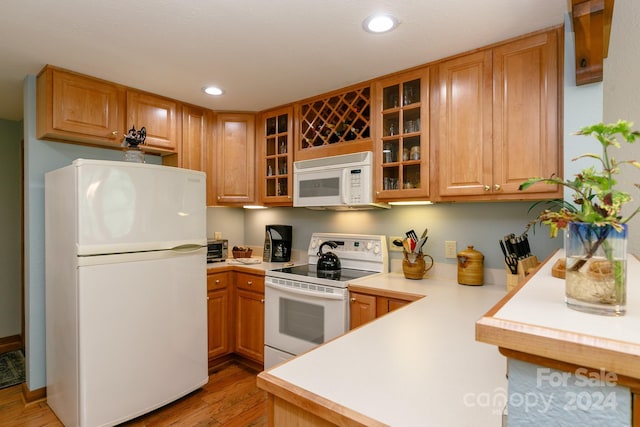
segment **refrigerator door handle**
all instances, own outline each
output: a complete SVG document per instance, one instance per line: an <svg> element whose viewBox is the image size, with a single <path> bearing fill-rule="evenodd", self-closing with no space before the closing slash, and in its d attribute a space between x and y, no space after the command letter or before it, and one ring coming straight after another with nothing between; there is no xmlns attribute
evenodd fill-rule
<svg viewBox="0 0 640 427"><path fill-rule="evenodd" d="M184 244L182 245L176 246L169 249L170 251L182 253L186 253L195 252L203 248L203 246L202 245L194 244Z"/></svg>

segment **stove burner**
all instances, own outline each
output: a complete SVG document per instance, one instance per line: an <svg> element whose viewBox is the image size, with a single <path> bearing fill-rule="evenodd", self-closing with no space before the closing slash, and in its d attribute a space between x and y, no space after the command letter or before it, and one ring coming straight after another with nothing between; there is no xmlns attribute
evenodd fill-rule
<svg viewBox="0 0 640 427"><path fill-rule="evenodd" d="M321 271L317 270L316 265L310 264L306 265L294 266L271 270L271 271L289 274L296 276L302 276L312 278L318 278L344 282L355 279L374 274L378 272L345 268L340 270L332 271L325 270Z"/></svg>
<svg viewBox="0 0 640 427"><path fill-rule="evenodd" d="M340 280L341 276L341 270L317 270L317 277L326 279L335 280Z"/></svg>

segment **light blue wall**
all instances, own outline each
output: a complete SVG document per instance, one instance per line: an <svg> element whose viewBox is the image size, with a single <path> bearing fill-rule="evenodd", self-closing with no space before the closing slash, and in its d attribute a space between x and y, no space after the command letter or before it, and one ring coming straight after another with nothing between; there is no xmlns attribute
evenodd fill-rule
<svg viewBox="0 0 640 427"><path fill-rule="evenodd" d="M0 245L0 269L2 273L0 280L0 338L21 334L21 254L19 249L21 244L21 232L20 228L21 218L21 191L21 149L20 145L22 129L22 123L17 121L0 120L0 144L2 151L0 158L0 235L2 239Z"/></svg>
<svg viewBox="0 0 640 427"><path fill-rule="evenodd" d="M504 269L504 258L498 244L498 240L508 233L522 233L528 221L536 216L527 214L532 202L512 202L510 203L474 203L440 204L421 206L395 206L388 210L379 210L348 212L317 211L300 208L275 208L245 212L245 228L246 244L253 246L262 246L266 224L288 224L293 226L293 248L306 252L312 232L327 232L377 234L396 236L404 236L406 231L413 229L419 234L428 226L429 232L429 239L423 250L434 257L435 262L456 264L456 259L444 259L444 240L456 240L458 252L470 245L485 255L484 267ZM530 233L532 250L542 260L562 245L561 239L549 239L548 230L537 228L535 233ZM389 257L401 259L401 252L391 252Z"/></svg>
<svg viewBox="0 0 640 427"><path fill-rule="evenodd" d="M123 160L121 151L46 141L36 139L36 76L26 76L24 83L24 134L25 148L24 163L25 185L25 248L24 252L25 262L25 328L27 376L26 380L29 390L39 389L46 386L45 356L45 275L44 264L45 260L44 245L44 173L68 165L77 158L112 160ZM148 163L160 163L159 157L147 156Z"/></svg>

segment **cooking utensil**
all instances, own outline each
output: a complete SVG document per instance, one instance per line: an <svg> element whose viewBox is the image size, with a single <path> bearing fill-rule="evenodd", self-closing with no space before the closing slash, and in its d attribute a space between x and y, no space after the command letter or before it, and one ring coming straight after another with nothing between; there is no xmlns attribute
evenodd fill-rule
<svg viewBox="0 0 640 427"><path fill-rule="evenodd" d="M416 243L419 240L417 235L413 229L411 229L405 233L406 237L413 239Z"/></svg>
<svg viewBox="0 0 640 427"><path fill-rule="evenodd" d="M423 237L416 243L417 252L421 253L422 252L422 248L428 239L428 236L424 235L424 233L423 232Z"/></svg>

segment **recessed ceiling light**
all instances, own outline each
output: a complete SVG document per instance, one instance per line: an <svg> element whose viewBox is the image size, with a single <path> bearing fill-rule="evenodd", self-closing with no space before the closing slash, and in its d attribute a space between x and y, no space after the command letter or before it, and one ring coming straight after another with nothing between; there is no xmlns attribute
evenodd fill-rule
<svg viewBox="0 0 640 427"><path fill-rule="evenodd" d="M209 87L204 87L203 90L206 93L213 96L218 96L223 94L222 88L221 90L220 88L213 86L207 86Z"/></svg>
<svg viewBox="0 0 640 427"><path fill-rule="evenodd" d="M363 21L363 27L367 32L376 33L384 33L390 31L394 29L398 26L398 20L394 16L386 14L378 14L370 16Z"/></svg>

